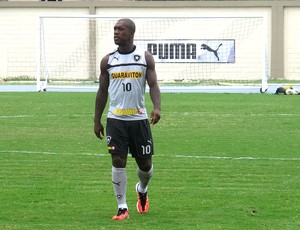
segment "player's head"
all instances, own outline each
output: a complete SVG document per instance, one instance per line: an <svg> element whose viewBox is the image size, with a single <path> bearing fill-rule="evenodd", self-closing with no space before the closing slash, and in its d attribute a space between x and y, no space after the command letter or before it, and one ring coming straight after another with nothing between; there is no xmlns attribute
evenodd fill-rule
<svg viewBox="0 0 300 230"><path fill-rule="evenodd" d="M123 18L123 19L118 20L114 27L114 38L115 44L120 46L127 45L133 43L134 34L135 32L135 24L132 20L127 18Z"/></svg>

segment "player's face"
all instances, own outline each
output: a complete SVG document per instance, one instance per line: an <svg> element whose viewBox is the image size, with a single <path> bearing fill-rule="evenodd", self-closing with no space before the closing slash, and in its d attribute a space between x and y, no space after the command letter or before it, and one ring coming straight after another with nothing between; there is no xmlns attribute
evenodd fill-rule
<svg viewBox="0 0 300 230"><path fill-rule="evenodd" d="M114 29L114 41L116 45L123 46L129 44L132 40L133 37L131 32L130 32L128 28L123 21L119 21L115 24Z"/></svg>

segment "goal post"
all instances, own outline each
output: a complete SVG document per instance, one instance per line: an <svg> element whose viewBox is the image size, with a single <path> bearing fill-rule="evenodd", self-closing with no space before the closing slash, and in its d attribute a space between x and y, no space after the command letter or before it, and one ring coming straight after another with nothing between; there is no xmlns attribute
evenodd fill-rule
<svg viewBox="0 0 300 230"><path fill-rule="evenodd" d="M140 46L152 53L155 61L159 83L190 83L202 85L260 85L263 92L268 88L267 72L266 37L266 27L263 17L134 17L133 19L137 27L134 42L137 46ZM38 47L37 52L37 90L42 90L48 87L83 87L89 85L95 85L99 76L99 66L102 57L116 49L113 39L113 27L119 18L113 17L103 17L95 16L43 16L39 17Z"/></svg>

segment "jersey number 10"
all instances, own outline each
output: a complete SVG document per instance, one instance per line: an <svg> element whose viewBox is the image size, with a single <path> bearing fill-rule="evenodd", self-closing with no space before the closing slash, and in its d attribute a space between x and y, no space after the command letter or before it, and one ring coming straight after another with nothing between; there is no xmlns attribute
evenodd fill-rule
<svg viewBox="0 0 300 230"><path fill-rule="evenodd" d="M125 83L127 84L123 83L122 84L123 88L123 92L127 92L126 91L128 92L132 90L132 86L131 83Z"/></svg>

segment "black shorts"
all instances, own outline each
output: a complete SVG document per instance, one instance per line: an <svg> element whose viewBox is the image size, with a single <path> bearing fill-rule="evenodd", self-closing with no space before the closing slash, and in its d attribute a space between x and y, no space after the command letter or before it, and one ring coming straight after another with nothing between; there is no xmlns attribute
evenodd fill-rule
<svg viewBox="0 0 300 230"><path fill-rule="evenodd" d="M117 154L121 155L131 153L132 157L136 158L147 158L151 157L154 153L153 148L153 144L152 135L148 119L143 120L129 121L120 120L111 118L107 118L106 130L107 144L108 148L108 152L112 154Z"/></svg>

